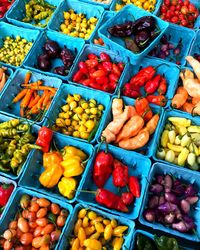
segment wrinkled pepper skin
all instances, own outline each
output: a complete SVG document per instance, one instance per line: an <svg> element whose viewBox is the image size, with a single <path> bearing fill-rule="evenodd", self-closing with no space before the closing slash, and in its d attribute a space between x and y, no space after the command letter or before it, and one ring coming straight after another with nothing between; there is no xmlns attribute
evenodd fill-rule
<svg viewBox="0 0 200 250"><path fill-rule="evenodd" d="M61 181L58 183L58 187L59 191L63 196L68 198L69 199L73 199L75 190L76 190L77 182L75 178L72 178L62 177Z"/></svg>
<svg viewBox="0 0 200 250"><path fill-rule="evenodd" d="M86 160L87 158L87 154L86 154L81 150L75 147L71 146L65 146L64 149L63 159L66 160L70 155L73 156L79 156L82 161Z"/></svg>
<svg viewBox="0 0 200 250"><path fill-rule="evenodd" d="M113 182L114 186L119 187L125 187L128 183L129 178L128 171L128 167L124 165L124 164L119 161L115 159L114 162L114 169L112 174L113 176Z"/></svg>
<svg viewBox="0 0 200 250"><path fill-rule="evenodd" d="M44 126L42 127L41 127L38 133L38 137L36 141L36 145L40 146L42 147L42 151L45 153L49 152L50 144L51 141L53 136L53 131L50 129Z"/></svg>
<svg viewBox="0 0 200 250"><path fill-rule="evenodd" d="M0 207L4 207L6 205L9 198L12 193L14 188L13 184L3 184L1 185L0 186Z"/></svg>
<svg viewBox="0 0 200 250"><path fill-rule="evenodd" d="M62 174L66 177L73 177L78 176L82 174L84 170L84 166L81 162L81 161L80 157L75 156L71 158L68 158L68 159L61 162L61 165L64 169L64 173Z"/></svg>
<svg viewBox="0 0 200 250"><path fill-rule="evenodd" d="M59 181L61 177L63 174L63 169L61 165L59 164L55 164L45 170L41 175L40 174L39 180L42 185L47 188L51 188L55 186Z"/></svg>
<svg viewBox="0 0 200 250"><path fill-rule="evenodd" d="M61 154L57 151L53 151L53 152L44 153L43 156L43 167L46 169L57 163L60 164L60 163L63 159Z"/></svg>
<svg viewBox="0 0 200 250"><path fill-rule="evenodd" d="M181 250L181 249L178 245L178 243L176 239L175 238L171 238L164 236L159 237L155 236L155 241L156 245L159 250Z"/></svg>

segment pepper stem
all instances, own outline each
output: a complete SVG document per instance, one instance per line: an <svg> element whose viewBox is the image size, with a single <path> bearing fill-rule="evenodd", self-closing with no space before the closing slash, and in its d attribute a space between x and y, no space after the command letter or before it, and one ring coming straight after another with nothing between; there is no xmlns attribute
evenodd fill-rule
<svg viewBox="0 0 200 250"><path fill-rule="evenodd" d="M79 192L88 193L96 195L97 193L97 191L87 190L75 190L73 191Z"/></svg>

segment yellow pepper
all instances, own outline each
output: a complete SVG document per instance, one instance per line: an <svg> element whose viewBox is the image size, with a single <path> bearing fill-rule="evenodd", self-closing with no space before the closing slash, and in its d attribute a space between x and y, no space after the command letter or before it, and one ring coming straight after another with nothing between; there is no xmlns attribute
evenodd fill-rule
<svg viewBox="0 0 200 250"><path fill-rule="evenodd" d="M62 158L62 154L61 156L60 152L56 151L51 151L53 152L44 153L43 156L43 166L45 169L52 166L53 164L57 164L61 162L63 160Z"/></svg>
<svg viewBox="0 0 200 250"><path fill-rule="evenodd" d="M199 150L197 146L192 142L191 144L190 142L189 148L190 152L195 153L196 156L199 156Z"/></svg>
<svg viewBox="0 0 200 250"><path fill-rule="evenodd" d="M169 140L168 133L169 135L169 131L168 130L164 130L161 137L161 145L162 147L166 147Z"/></svg>
<svg viewBox="0 0 200 250"><path fill-rule="evenodd" d="M193 133L200 133L200 126L192 126L188 127L188 132Z"/></svg>
<svg viewBox="0 0 200 250"><path fill-rule="evenodd" d="M49 168L48 168L40 175L39 180L41 184L45 187L50 188L54 187L59 181L61 177L63 174L63 170L61 165L59 164L54 164Z"/></svg>
<svg viewBox="0 0 200 250"><path fill-rule="evenodd" d="M176 126L176 130L178 133L178 134L182 136L186 134L187 132L187 128L183 126L177 125Z"/></svg>
<svg viewBox="0 0 200 250"><path fill-rule="evenodd" d="M167 147L171 150L173 150L175 152L181 152L183 149L183 147L178 145L174 145L170 143L167 143Z"/></svg>
<svg viewBox="0 0 200 250"><path fill-rule="evenodd" d="M76 238L73 243L71 249L72 250L79 250L79 249L80 243L79 245L80 242L78 238Z"/></svg>
<svg viewBox="0 0 200 250"><path fill-rule="evenodd" d="M77 236L80 228L82 225L82 219L78 219L75 224L74 228L74 232L75 236Z"/></svg>
<svg viewBox="0 0 200 250"><path fill-rule="evenodd" d="M73 156L78 156L80 157L82 161L86 160L87 156L83 151L75 147L71 146L65 146L64 149L63 159L66 160L70 155Z"/></svg>
<svg viewBox="0 0 200 250"><path fill-rule="evenodd" d="M117 237L113 239L115 240L112 241L113 250L121 250L123 243L124 239L121 237Z"/></svg>
<svg viewBox="0 0 200 250"><path fill-rule="evenodd" d="M189 127L191 124L191 120L185 118L179 117L169 117L168 119L171 123L172 121L172 124L176 126L180 126Z"/></svg>
<svg viewBox="0 0 200 250"><path fill-rule="evenodd" d="M104 232L104 227L102 223L98 222L96 223L95 224L95 228L97 232L102 233Z"/></svg>
<svg viewBox="0 0 200 250"><path fill-rule="evenodd" d="M95 233L90 236L90 239L99 239L100 235L100 233L98 232Z"/></svg>
<svg viewBox="0 0 200 250"><path fill-rule="evenodd" d="M114 236L118 236L128 229L128 226L116 226L118 227L114 228L113 233Z"/></svg>
<svg viewBox="0 0 200 250"><path fill-rule="evenodd" d="M184 166L186 161L189 154L189 150L186 148L184 148L181 152L178 157L178 165L180 166Z"/></svg>
<svg viewBox="0 0 200 250"><path fill-rule="evenodd" d="M75 156L76 157L73 157L61 162L62 167L64 168L64 173L62 174L66 177L71 177L78 176L82 174L84 170L84 167L82 163L81 164L81 159L79 159Z"/></svg>
<svg viewBox="0 0 200 250"><path fill-rule="evenodd" d="M109 224L105 227L104 234L104 239L106 240L110 240L112 236L113 231L112 226L113 225Z"/></svg>
<svg viewBox="0 0 200 250"><path fill-rule="evenodd" d="M74 193L76 189L77 183L76 179L72 178L62 177L61 181L58 183L58 187L59 191L63 196L69 198L67 199L72 199L74 197Z"/></svg>
<svg viewBox="0 0 200 250"><path fill-rule="evenodd" d="M94 250L101 250L102 249L102 245L101 242L95 239L87 239L85 240L84 241L84 246L87 247L88 247Z"/></svg>
<svg viewBox="0 0 200 250"><path fill-rule="evenodd" d="M83 227L80 227L78 233L78 237L80 241L80 245L81 247L84 246L84 243L86 239L86 235L84 230Z"/></svg>
<svg viewBox="0 0 200 250"><path fill-rule="evenodd" d="M93 226L89 226L85 228L84 229L87 237L88 236L89 236L95 232L95 227Z"/></svg>

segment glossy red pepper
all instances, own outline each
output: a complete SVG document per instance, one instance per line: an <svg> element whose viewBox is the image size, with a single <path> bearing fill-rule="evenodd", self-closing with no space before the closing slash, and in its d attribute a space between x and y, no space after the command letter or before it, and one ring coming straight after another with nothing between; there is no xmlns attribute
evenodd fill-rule
<svg viewBox="0 0 200 250"><path fill-rule="evenodd" d="M146 97L149 102L156 105L161 106L165 106L167 101L166 97L163 95L149 95Z"/></svg>
<svg viewBox="0 0 200 250"><path fill-rule="evenodd" d="M123 95L133 98L137 98L137 97L141 96L140 89L140 88L141 87L132 85L129 83L125 83L123 90Z"/></svg>
<svg viewBox="0 0 200 250"><path fill-rule="evenodd" d="M85 61L86 65L90 68L95 68L98 64L98 60L94 59L90 59Z"/></svg>
<svg viewBox="0 0 200 250"><path fill-rule="evenodd" d="M114 186L119 187L125 187L128 183L129 176L128 171L128 167L122 163L118 160L114 159L114 169L112 173L113 178L113 182Z"/></svg>
<svg viewBox="0 0 200 250"><path fill-rule="evenodd" d="M112 90L114 90L116 86L114 86L114 82L111 86L111 83L107 83L109 84L103 84L101 88L102 91L109 92L110 93L114 91Z"/></svg>
<svg viewBox="0 0 200 250"><path fill-rule="evenodd" d="M106 62L107 60L107 62L111 61L111 59L109 55L103 52L101 53L100 54L100 59L102 62Z"/></svg>
<svg viewBox="0 0 200 250"><path fill-rule="evenodd" d="M130 176L129 179L129 186L128 184L131 193L132 193L134 197L139 198L141 193L141 191L140 184L138 178L134 176Z"/></svg>
<svg viewBox="0 0 200 250"><path fill-rule="evenodd" d="M145 90L147 94L152 94L158 90L156 89L158 89L161 78L161 75L158 75L154 76L151 80L147 81L146 85L145 83L144 91Z"/></svg>
<svg viewBox="0 0 200 250"><path fill-rule="evenodd" d="M161 77L161 80L158 88L158 92L160 95L164 95L166 93L167 89L167 83L165 77Z"/></svg>
<svg viewBox="0 0 200 250"><path fill-rule="evenodd" d="M108 77L104 76L100 76L102 77L98 77L95 79L97 83L103 85L104 84L108 84L109 82L109 81Z"/></svg>
<svg viewBox="0 0 200 250"><path fill-rule="evenodd" d="M96 70L94 73L90 74L91 79L92 78L96 78L99 77L106 76L106 72L103 70Z"/></svg>
<svg viewBox="0 0 200 250"><path fill-rule="evenodd" d="M108 208L113 209L124 212L128 212L128 209L121 199L121 197L116 195L113 193L105 189L98 189L97 192L96 197L95 197L97 202L102 205L106 206Z"/></svg>
<svg viewBox="0 0 200 250"><path fill-rule="evenodd" d="M89 87L94 88L92 89L102 90L102 86L99 84L95 82L91 82L89 86ZM90 80L92 80L91 78Z"/></svg>
<svg viewBox="0 0 200 250"><path fill-rule="evenodd" d="M130 192L125 192L121 194L121 198L123 202L125 205L129 205L132 204L132 203L134 199L134 197L132 193Z"/></svg>
<svg viewBox="0 0 200 250"><path fill-rule="evenodd" d="M136 111L138 115L142 116L145 122L149 121L153 116L153 113L149 105L149 103L147 99L148 98L140 97L136 99L135 104Z"/></svg>
<svg viewBox="0 0 200 250"><path fill-rule="evenodd" d="M145 85L145 83L149 80L155 75L156 71L154 67L150 66L147 67L142 69L136 74L136 75L131 78L130 82L132 85L139 86L141 87Z"/></svg>
<svg viewBox="0 0 200 250"><path fill-rule="evenodd" d="M14 188L14 185L12 184L1 184L0 187L0 207L4 207L7 204L8 200L12 193Z"/></svg>
<svg viewBox="0 0 200 250"><path fill-rule="evenodd" d="M109 80L112 82L118 82L119 78L119 76L113 73L109 74Z"/></svg>
<svg viewBox="0 0 200 250"><path fill-rule="evenodd" d="M93 180L97 187L103 187L107 180L110 176L112 172L113 164L114 159L113 158L112 154L104 152L105 151L101 151L97 153L94 164L93 173Z"/></svg>
<svg viewBox="0 0 200 250"><path fill-rule="evenodd" d="M119 62L117 65L118 67L121 71L121 73L124 69L125 65L123 62Z"/></svg>
<svg viewBox="0 0 200 250"><path fill-rule="evenodd" d="M119 77L120 77L122 72L121 71L118 66L114 63L113 62L112 68L112 72Z"/></svg>
<svg viewBox="0 0 200 250"><path fill-rule="evenodd" d="M93 79L86 79L81 82L84 86L88 86L87 87L92 85L95 84L95 80Z"/></svg>
<svg viewBox="0 0 200 250"><path fill-rule="evenodd" d="M106 62L108 61L104 62L103 61L102 65L104 69L108 72L111 72L112 70L112 62Z"/></svg>
<svg viewBox="0 0 200 250"><path fill-rule="evenodd" d="M74 74L73 79L74 82L78 82L82 79L84 75L82 71L80 70L79 70Z"/></svg>
<svg viewBox="0 0 200 250"><path fill-rule="evenodd" d="M86 63L81 61L80 63L79 61L78 67L79 65L79 69L82 73L87 75L88 73L88 69Z"/></svg>
<svg viewBox="0 0 200 250"><path fill-rule="evenodd" d="M40 146L42 147L42 151L45 153L49 152L50 145L53 135L53 131L45 126L44 126L42 127L41 127L38 133L38 137L36 141L36 145Z"/></svg>
<svg viewBox="0 0 200 250"><path fill-rule="evenodd" d="M98 60L98 56L92 53L91 53L90 54L89 53L87 57L89 60L92 59Z"/></svg>

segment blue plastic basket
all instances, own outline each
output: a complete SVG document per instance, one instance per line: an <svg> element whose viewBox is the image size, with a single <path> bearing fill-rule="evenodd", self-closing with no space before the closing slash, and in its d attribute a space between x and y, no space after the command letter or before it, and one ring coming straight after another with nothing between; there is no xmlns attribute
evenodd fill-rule
<svg viewBox="0 0 200 250"><path fill-rule="evenodd" d="M144 155L148 157L151 157L153 154L153 150L156 146L155 136L160 126L162 120L163 112L164 114L164 109L152 104L150 104L150 108L151 107L154 114L159 113L160 115L160 117L156 130L153 135L151 135L149 142L144 147L133 151L135 152L137 152ZM112 100L115 98L117 98L117 96L113 96L111 102L111 104L108 111L106 116L105 121L103 124L101 132L105 129L108 124L112 121L112 110L111 106L112 104ZM135 101L135 100L128 97L122 97L123 100L125 105L134 105ZM99 143L101 140L101 134L99 134L98 141ZM134 152L130 150L128 150L129 153ZM115 145L115 147L120 148Z"/></svg>
<svg viewBox="0 0 200 250"><path fill-rule="evenodd" d="M99 2L94 0L79 0L85 2L85 3L94 4L96 6L100 6L107 10L108 9L109 9L114 0L109 0L111 1L107 4L100 1Z"/></svg>
<svg viewBox="0 0 200 250"><path fill-rule="evenodd" d="M99 27L103 26L102 25L116 14L114 11L105 11L103 14L103 15L100 22ZM98 39L99 38L98 34L98 30L97 28L93 34L93 39L90 40L90 43L93 44L94 44L94 39ZM95 44L97 45L95 46L99 46L102 47L102 45ZM105 44L104 47L107 47Z"/></svg>
<svg viewBox="0 0 200 250"><path fill-rule="evenodd" d="M156 67L160 65L163 65L156 70L156 74L164 75L167 81L167 91L165 95L167 99L167 101L166 106L168 102L169 103L171 98L173 98L174 89L178 82L179 78L179 73L180 73L179 69L172 64L170 63L164 62L161 60L154 58L156 59L149 58L147 57L143 59L140 65L133 65L129 64L125 73L122 80L121 88L123 88L124 84L128 82L132 77L138 73L141 68L144 68L150 66ZM141 93L144 97L146 93L143 88L141 88Z"/></svg>
<svg viewBox="0 0 200 250"><path fill-rule="evenodd" d="M197 54L200 54L200 46L199 42L200 38L200 31L199 29L196 33L196 36L191 46L189 53L189 55L194 56L195 52ZM187 67L191 67L187 62L187 65L186 63Z"/></svg>
<svg viewBox="0 0 200 250"><path fill-rule="evenodd" d="M0 171L0 173L1 175L14 180L17 181L24 170L24 167L29 160L30 157L33 151L31 149L31 151L28 155L21 168L20 172L17 176L15 175L11 172L4 172ZM37 138L38 131L40 127L36 125L33 125L31 128L31 133L35 136L33 137ZM12 117L1 114L0 115L0 123L5 122L12 119L14 118Z"/></svg>
<svg viewBox="0 0 200 250"><path fill-rule="evenodd" d="M43 52L43 47L45 43L49 40L52 40L58 43L59 47L63 49L65 45L67 48L71 50L71 51L75 57L73 64L75 64L75 63L79 56L79 54L83 47L85 43L84 40L71 37L69 37L66 39L65 35L60 33L60 34L53 31L48 31L41 33L33 48L25 60L23 64L25 68L32 69L33 69L38 72L43 74L60 78L63 80L67 80L67 76L62 76L54 73L53 70L56 67L61 66L65 66L60 58L58 58L51 60L52 64L51 70L45 71L40 70L37 66L37 59ZM69 73L71 72L72 66L70 67Z"/></svg>
<svg viewBox="0 0 200 250"><path fill-rule="evenodd" d="M138 8L131 4L126 6L113 17L108 20L105 24L100 27L98 33L100 38L101 37L102 38L104 42L111 50L116 51L124 58L128 57L131 63L134 64L139 63L143 57L147 55L159 42L161 38L166 31L168 27L168 23L162 20L148 12ZM161 30L160 34L150 43L150 45L141 52L137 54L130 51L130 50L126 49L123 39L117 37L111 36L109 32L108 33L108 28L112 27L114 25L121 24L127 21L133 21L144 16L149 16L149 15L154 17L157 23L158 28Z"/></svg>
<svg viewBox="0 0 200 250"><path fill-rule="evenodd" d="M200 117L198 116L195 117L185 112L176 110L176 111L171 110L167 110L164 114L162 118L162 120L158 129L155 135L155 145L156 145L153 149L153 159L156 161L163 162L161 163L166 163L173 166L177 166L177 165L160 159L156 157L157 150L160 144L160 139L166 123L169 116L170 117L180 117L190 119L192 122L193 123L197 125L200 125ZM200 173L197 171L193 170L191 171L195 171L196 173ZM180 165L179 168L181 169Z"/></svg>
<svg viewBox="0 0 200 250"><path fill-rule="evenodd" d="M11 23L17 26L19 26L32 29L37 29L41 30L46 28L47 27L43 28L38 26L36 26L32 23L24 22L21 20L26 16L25 5L25 4L29 2L31 0L16 0L15 6L14 4L11 9L6 15L7 20ZM56 7L54 11L56 10L62 1L58 0L46 0L44 1ZM44 24L45 24L45 21L43 20L39 23ZM55 13L53 13L49 21L51 20L54 14Z"/></svg>
<svg viewBox="0 0 200 250"><path fill-rule="evenodd" d="M25 59L29 53L34 45L34 43L38 37L39 33L39 31L35 30L27 29L20 27L15 26L7 23L1 22L0 25L0 47L4 46L3 45L3 38L4 40L6 36L11 36L13 37L20 36L28 41L34 42L29 52L26 56ZM17 68L17 67L10 64L3 63L5 64L3 65L9 66L13 68Z"/></svg>
<svg viewBox="0 0 200 250"><path fill-rule="evenodd" d="M11 80L8 85L4 88L1 98L0 107L0 113L7 114L16 118L16 117L20 117L20 102L19 102L12 104L12 101L15 96L22 90L21 86L20 86L24 81L25 76L28 71L29 70L22 69L18 69L14 74ZM43 85L46 86L54 87L59 89L62 83L60 79L47 76L38 73L32 72L32 74L31 81L34 82L40 79L44 81ZM39 125L42 125L44 121L44 116L41 121L40 121L35 122ZM45 115L47 118L49 114L49 108ZM58 91L57 92L52 101L56 98Z"/></svg>
<svg viewBox="0 0 200 250"><path fill-rule="evenodd" d="M116 214L134 220L138 217L143 197L147 182L146 179L148 176L150 170L151 162L149 159L143 156L139 155L134 152L128 152L125 150L117 148L109 144L109 151L116 159L121 161L129 167L129 176L135 176L139 177L140 181L141 189L141 193L140 198L136 198L133 204L129 205L129 212L125 213L115 210L108 209L104 206L98 204L95 200L95 195L82 192L79 192L77 199L81 202L85 202L91 205L110 213ZM95 191L99 188L94 183L92 175L95 159L99 145L95 146L95 153L92 158L90 165L87 170L84 174L83 181L80 187L80 190L91 190ZM112 180L112 175L108 180L104 186L104 188L116 194L119 194L119 189L113 185ZM99 149L105 151L106 147L104 143ZM126 188L120 190L122 192L127 192Z"/></svg>
<svg viewBox="0 0 200 250"><path fill-rule="evenodd" d="M114 92L115 93L107 93L108 95L112 95L117 94L117 92L121 85L123 79L127 70L128 64L127 65L127 60L123 60L120 56L113 52L102 47L93 45L85 45L84 48L80 54L79 58L78 59L74 64L68 78L69 82L74 85L81 86L87 89L91 89L93 88L85 87L84 85L77 83L73 82L73 77L78 70L79 70L79 66L78 65L80 61L84 61L87 59L87 55L91 53L93 53L98 56L100 55L100 53L104 52L110 56L113 62L123 62L125 63L125 67L118 82L118 84ZM102 93L106 93L104 91L98 90ZM97 89L96 91L98 92Z"/></svg>
<svg viewBox="0 0 200 250"><path fill-rule="evenodd" d="M168 165L168 164L159 163L155 163L152 167L152 168L149 175L149 183L146 188L142 206L140 213L139 220L140 223L146 226L169 233L174 234L172 235L177 236L196 242L200 242L200 237L199 239L200 231L200 200L194 205L196 209L191 211L192 216L194 220L196 227L195 233L191 234L184 233L178 232L178 231L168 227L156 222L152 223L146 221L143 217L143 213L146 207L147 207L147 203L149 199L149 195L148 190L151 182L156 175L171 174L172 176L182 180L187 183L190 183L195 184L199 191L198 195L199 197L200 189L200 174L183 168Z"/></svg>
<svg viewBox="0 0 200 250"><path fill-rule="evenodd" d="M0 67L1 67L7 68L6 73L8 77L8 78L2 90L1 92L0 90L0 99L1 101L1 97L3 90L7 85L8 83L9 85L9 82L12 78L13 74L13 70L10 68L6 66L5 67L3 66L5 65L0 63Z"/></svg>
<svg viewBox="0 0 200 250"><path fill-rule="evenodd" d="M103 114L100 120L98 129L94 137L91 141L91 143L95 143L95 142L100 135L102 130L103 124L105 123L106 115L109 109L110 103L110 96L104 93L104 94L101 93L97 91L91 89L87 89L75 86L68 84L63 84L58 92L57 98L55 98L49 111L48 120L45 121L44 125L48 125L52 126L57 118L61 108L65 103L66 105L66 99L68 94L80 94L82 98L88 100L92 98L96 100L97 102L98 103L103 105L105 109L104 110ZM87 140L73 137L76 139L84 142ZM63 136L70 137L72 136L65 135ZM54 133L58 133L60 132L56 132Z"/></svg>
<svg viewBox="0 0 200 250"><path fill-rule="evenodd" d="M75 195L74 198L70 200L61 195L58 189L57 185L53 188L49 189L42 186L39 181L39 177L41 173L45 170L42 166L42 159L43 155L41 151L35 149L29 161L26 165L25 170L22 175L19 181L19 185L33 190L36 191L41 190L39 191L47 195L51 194L50 195L65 202L73 203L76 199L77 194L75 191ZM62 135L58 134L54 134L53 140L54 140L56 145L59 149L59 150L63 149L66 145L74 146L84 151L88 156L89 160L85 166L85 172L88 167L89 167L90 161L91 156L92 158L93 152L93 146L84 142L78 141L75 140L70 138L66 138ZM79 189L79 186L82 181L82 179L83 173L82 175L77 177L76 180L77 180L79 184L78 184L76 189Z"/></svg>
<svg viewBox="0 0 200 250"><path fill-rule="evenodd" d="M60 32L60 26L64 19L63 14L64 11L69 11L67 10L72 9L77 13L81 13L85 14L87 19L88 19L95 16L98 20L95 30L94 30L89 39L85 39L86 42L89 42L92 38L93 40L93 35L98 28L101 20L102 15L104 11L104 9L103 8L99 6L95 6L91 4L89 4L82 2L74 0L70 0L72 1L63 1L60 5L58 9L56 10L54 15L50 22L49 21L48 27L49 29L54 30L58 32ZM67 37L69 37L69 35L64 35Z"/></svg>
<svg viewBox="0 0 200 250"><path fill-rule="evenodd" d="M173 54L173 52L171 51L169 56L165 58L165 60L160 59L163 61L168 61L172 63L176 63L176 61L179 61L181 65L185 65L186 61L185 58L188 54L193 40L194 40L196 34L194 30L183 27L176 25L170 23L168 28L165 34L167 37L169 42L175 46L173 47L176 47L181 39L182 39L182 46L180 55L176 58ZM156 58L152 56L151 56L149 57ZM173 59L173 60L171 59L172 57Z"/></svg>
<svg viewBox="0 0 200 250"><path fill-rule="evenodd" d="M113 219L117 220L118 224L127 226L129 227L127 232L125 236L124 237L124 243L121 249L124 250L129 249L131 242L135 226L135 223L132 221L126 218L110 214L111 213L104 212L91 206L86 205L88 204L81 203L83 204L77 204L74 209L73 212L73 216L69 224L65 230L60 242L59 249L60 250L70 249L69 248L69 243L68 239L73 233L74 226L77 220L78 212L83 208L89 209L95 212L99 215L105 218L110 220Z"/></svg>
<svg viewBox="0 0 200 250"><path fill-rule="evenodd" d="M113 0L111 5L110 8L111 11L116 11L115 8L116 4L123 4L123 1L121 0ZM159 9L162 2L162 0L157 0L156 3L156 5L154 11L151 13L156 14L157 13Z"/></svg>
<svg viewBox="0 0 200 250"><path fill-rule="evenodd" d="M0 175L0 184L4 183L7 184L13 184L14 186L14 188L10 197L1 215L0 216L0 226L1 224L1 220L2 222L4 215L5 217L5 210L9 205L10 203L9 202L12 197L17 186L17 183L14 181L4 177Z"/></svg>
<svg viewBox="0 0 200 250"><path fill-rule="evenodd" d="M3 219L1 225L0 230L1 236L8 227L10 222L14 219L17 212L20 207L19 202L20 204L20 200L23 194L27 194L31 196L31 197L44 198L48 199L50 202L58 204L61 207L65 209L69 212L69 215L63 228L58 242L54 249L56 250L58 249L60 250L59 246L59 242L62 237L64 232L66 229L68 225L71 220L73 209L73 208L71 205L54 198L48 195L40 194L42 193L32 191L28 189L21 188L17 188L9 203L9 204L5 211L5 215Z"/></svg>

